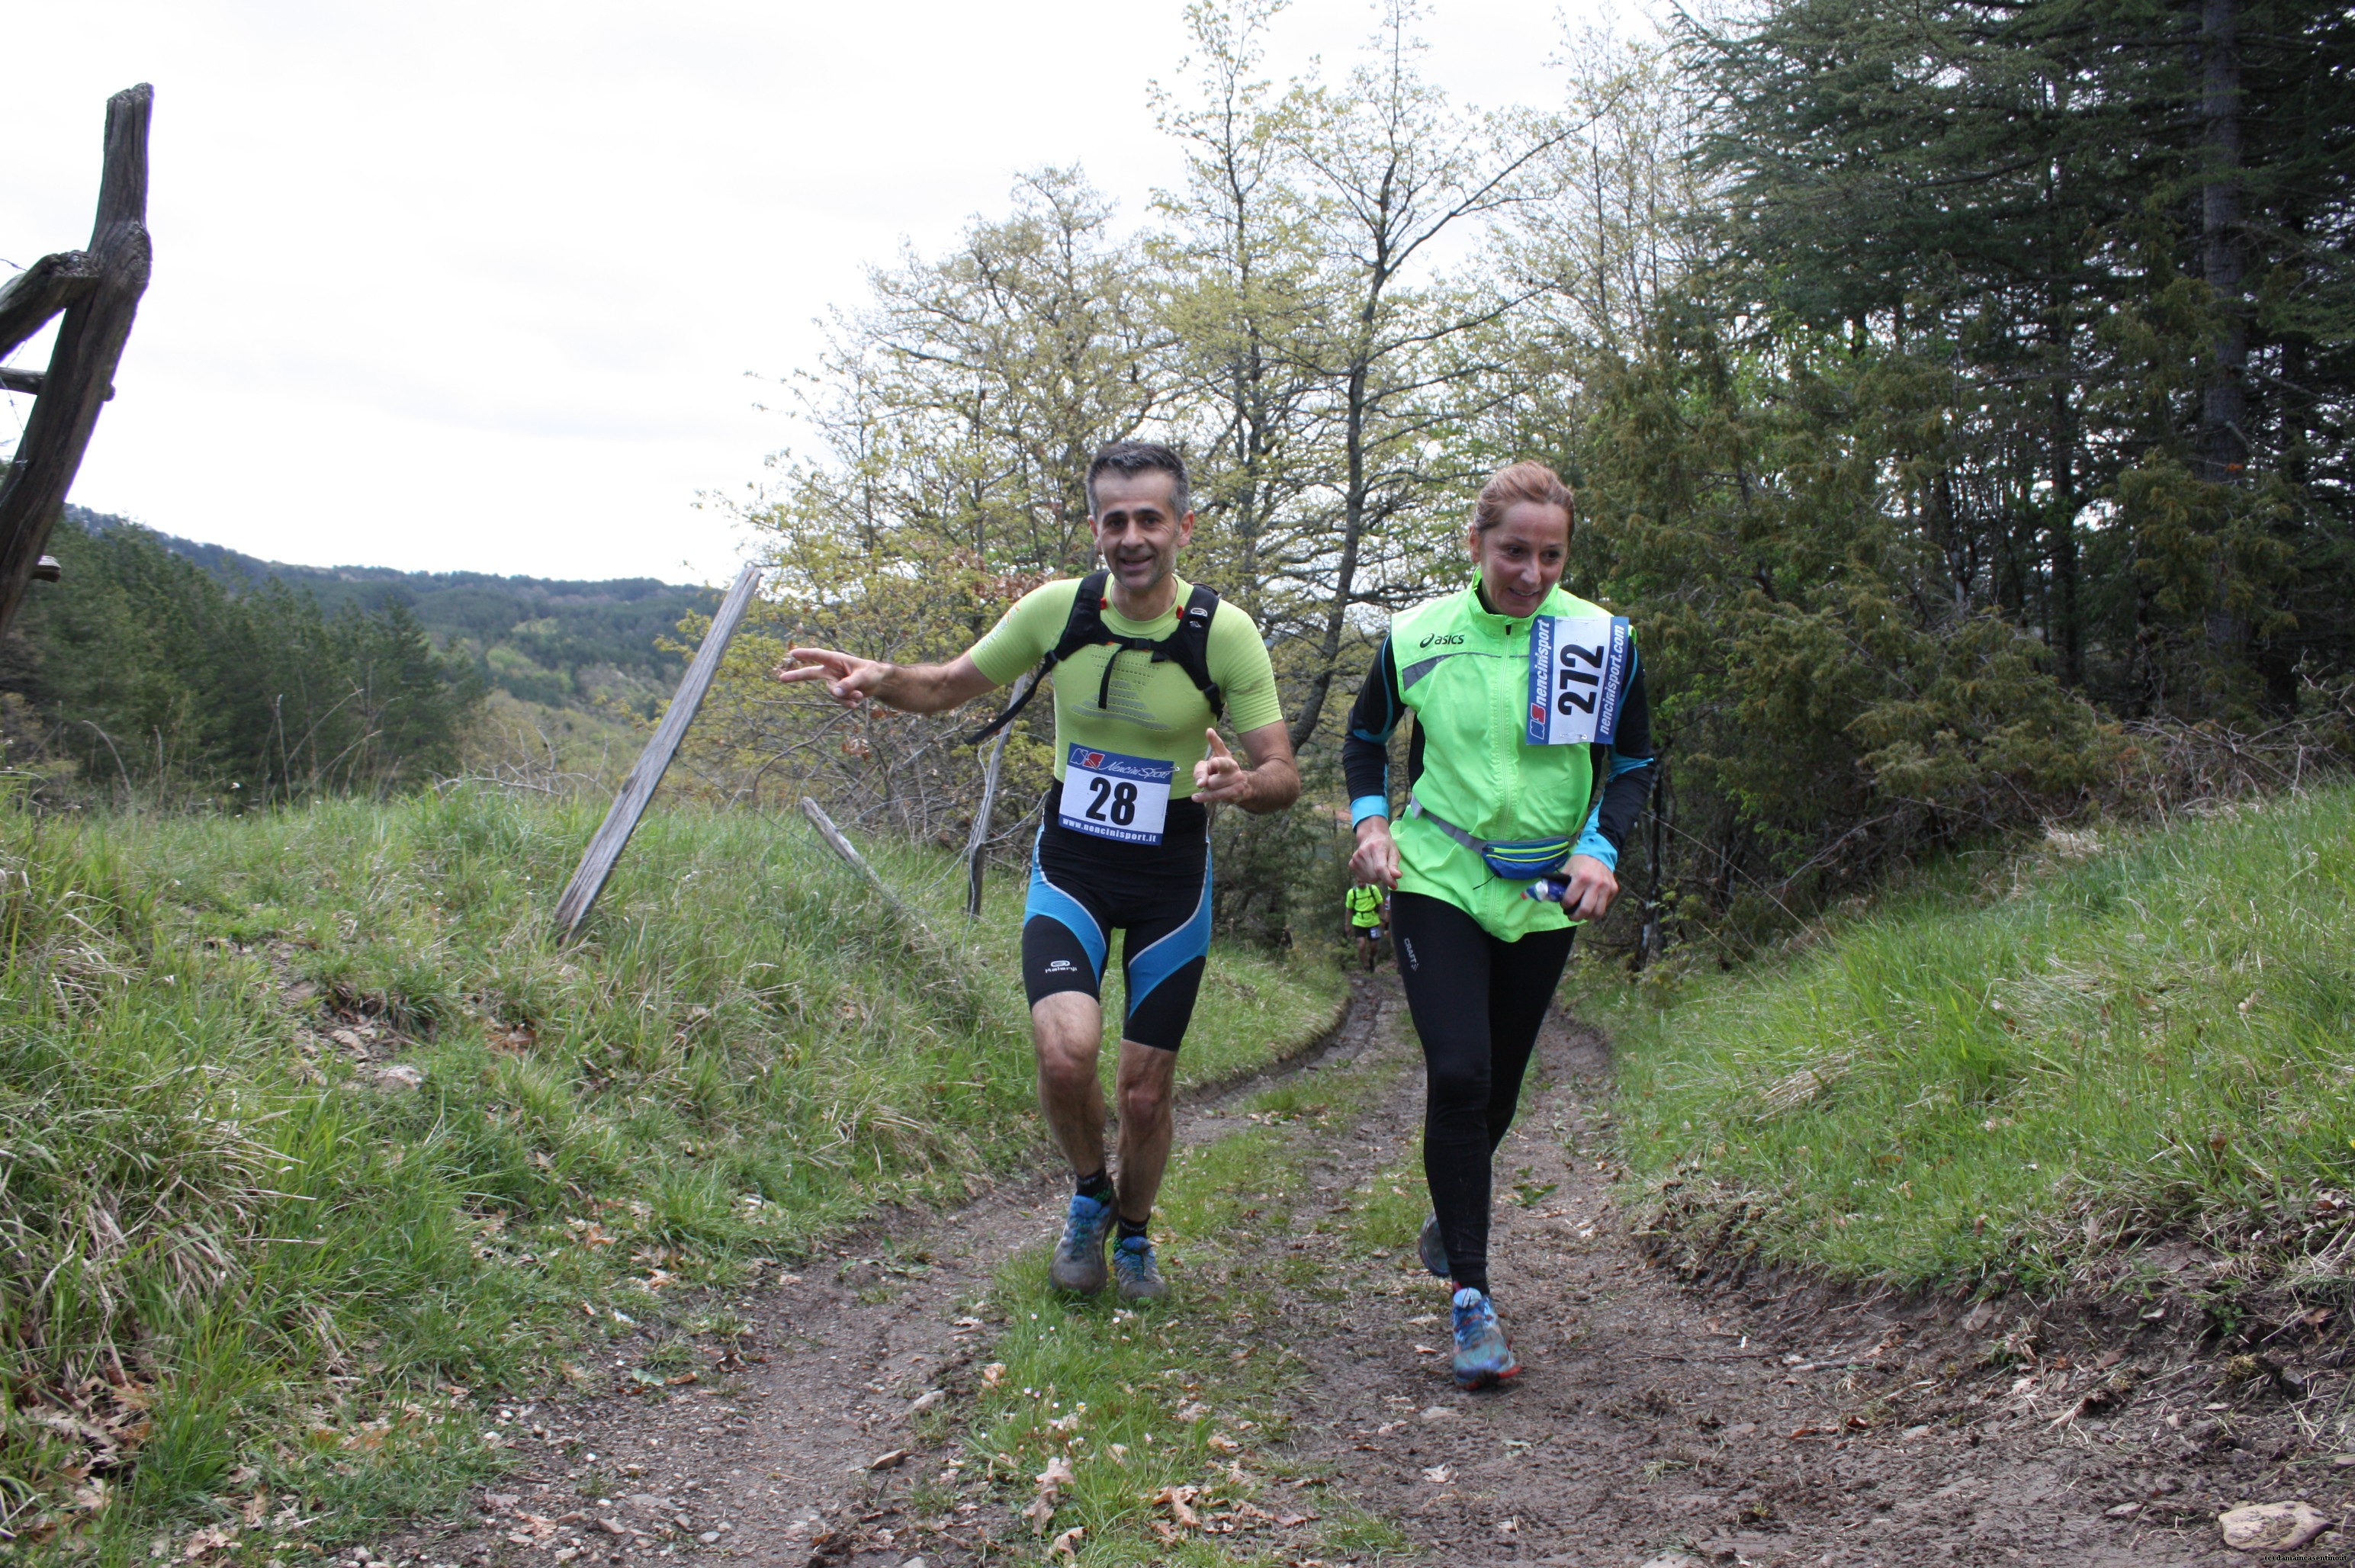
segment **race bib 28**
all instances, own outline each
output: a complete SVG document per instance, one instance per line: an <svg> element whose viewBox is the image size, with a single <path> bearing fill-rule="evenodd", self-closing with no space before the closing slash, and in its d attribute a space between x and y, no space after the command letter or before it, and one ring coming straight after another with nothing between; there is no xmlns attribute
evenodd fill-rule
<svg viewBox="0 0 2355 1568"><path fill-rule="evenodd" d="M1127 843L1155 845L1162 841L1175 765L1167 760L1134 757L1070 745L1059 813L1061 826L1071 830Z"/></svg>
<svg viewBox="0 0 2355 1568"><path fill-rule="evenodd" d="M1528 742L1535 746L1611 741L1614 737L1621 698L1634 655L1628 620L1624 617L1541 617L1531 623Z"/></svg>

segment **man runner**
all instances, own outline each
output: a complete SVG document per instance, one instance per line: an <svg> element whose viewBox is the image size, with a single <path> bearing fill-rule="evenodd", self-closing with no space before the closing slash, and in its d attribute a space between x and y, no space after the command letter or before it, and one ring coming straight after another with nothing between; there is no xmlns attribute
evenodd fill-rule
<svg viewBox="0 0 2355 1568"><path fill-rule="evenodd" d="M794 648L775 677L783 682L819 680L847 707L870 698L907 712L944 712L1045 662L1055 672L1056 763L1035 848L1021 945L1043 1113L1074 1175L1075 1191L1050 1272L1056 1287L1091 1295L1106 1284L1105 1241L1118 1224L1111 1267L1124 1300L1148 1300L1166 1294L1146 1228L1172 1144L1174 1064L1200 981L1210 933L1210 880L1206 805L1230 802L1259 814L1289 807L1301 788L1268 655L1251 618L1176 576L1176 558L1195 529L1183 460L1163 444L1123 440L1098 452L1086 476L1090 528L1106 569L1083 580L1054 581L1026 595L973 647L948 664L900 667L825 649ZM1106 1172L1098 1060L1103 1026L1100 994L1112 930L1121 928L1126 1009L1117 1069L1119 1177ZM1232 757L1212 727L1222 701L1251 764Z"/></svg>
<svg viewBox="0 0 2355 1568"><path fill-rule="evenodd" d="M1378 944L1381 936L1386 899L1382 890L1369 883L1355 883L1345 895L1349 923L1363 969L1369 973L1374 969Z"/></svg>

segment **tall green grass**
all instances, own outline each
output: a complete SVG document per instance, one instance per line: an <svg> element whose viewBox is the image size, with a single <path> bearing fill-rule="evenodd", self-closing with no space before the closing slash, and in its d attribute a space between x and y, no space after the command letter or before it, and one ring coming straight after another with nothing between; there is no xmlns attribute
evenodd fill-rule
<svg viewBox="0 0 2355 1568"><path fill-rule="evenodd" d="M1040 1153L1024 1006L1011 958L1019 888L1001 872L986 921L966 929L960 879L941 857L879 849L885 875L926 903L930 933L911 931L794 824L710 812L660 813L642 824L582 944L553 946L545 914L596 821L596 810L464 792L387 805L346 802L240 819L128 816L74 822L0 809L0 1525L15 1546L78 1544L121 1562L202 1525L280 1552L351 1535L396 1510L433 1506L497 1462L469 1413L482 1390L565 1373L583 1339L661 1312L666 1295L804 1251L882 1201L953 1200ZM1223 1077L1329 1025L1344 985L1333 965L1220 951L1187 1073Z"/></svg>
<svg viewBox="0 0 2355 1568"><path fill-rule="evenodd" d="M2073 1279L2116 1285L2156 1267L2147 1243L2164 1238L2214 1243L2218 1255L2189 1283L2225 1293L2259 1276L2325 1297L2355 1298L2355 1234L2340 1196L2355 1184L2355 791L2339 788L2162 831L2058 837L1985 885L1959 868L1870 914L1833 924L1806 949L1733 976L1690 983L1663 1008L1657 989L1606 992L1601 1003L1622 1055L1624 1136L1634 1169L1679 1207L1726 1220L1771 1258L1899 1285L2055 1287Z"/></svg>

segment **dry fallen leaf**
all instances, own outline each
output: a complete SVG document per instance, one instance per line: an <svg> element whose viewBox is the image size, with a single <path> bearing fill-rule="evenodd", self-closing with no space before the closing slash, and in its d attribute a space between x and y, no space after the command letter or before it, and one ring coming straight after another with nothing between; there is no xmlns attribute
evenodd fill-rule
<svg viewBox="0 0 2355 1568"><path fill-rule="evenodd" d="M1453 1479L1453 1467L1446 1464L1426 1468L1423 1471L1423 1479L1435 1485L1445 1485Z"/></svg>
<svg viewBox="0 0 2355 1568"><path fill-rule="evenodd" d="M1084 1526L1074 1526L1056 1536L1050 1548L1050 1556L1076 1558L1076 1543L1084 1533Z"/></svg>
<svg viewBox="0 0 2355 1568"><path fill-rule="evenodd" d="M184 1546L182 1555L185 1560L193 1561L200 1558L209 1552L227 1548L234 1541L236 1531L229 1527L214 1526L200 1530L191 1536Z"/></svg>
<svg viewBox="0 0 2355 1568"><path fill-rule="evenodd" d="M1038 1533L1044 1534L1053 1516L1060 1490L1073 1480L1073 1474L1069 1458L1058 1456L1050 1459L1045 1468L1034 1479L1039 1490L1031 1504L1024 1511L1024 1516L1031 1520Z"/></svg>
<svg viewBox="0 0 2355 1568"><path fill-rule="evenodd" d="M1220 1452L1231 1454L1240 1451L1241 1445L1223 1433L1213 1433L1207 1440L1208 1445Z"/></svg>
<svg viewBox="0 0 2355 1568"><path fill-rule="evenodd" d="M1006 1363L993 1362L984 1366L981 1371L983 1381L986 1386L996 1387L999 1385L1007 1371Z"/></svg>

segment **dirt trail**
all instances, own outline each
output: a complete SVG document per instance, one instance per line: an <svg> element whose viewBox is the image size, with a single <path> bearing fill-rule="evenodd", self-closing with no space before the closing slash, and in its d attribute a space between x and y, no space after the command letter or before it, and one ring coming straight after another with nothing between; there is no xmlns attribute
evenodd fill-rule
<svg viewBox="0 0 2355 1568"><path fill-rule="evenodd" d="M2355 1473L2297 1448L2294 1422L2253 1398L2236 1414L2238 1442L2219 1436L2215 1368L2150 1331L2042 1346L2037 1361L1995 1371L1980 1362L2012 1323L1947 1307L1910 1309L1786 1285L1692 1287L1646 1259L1612 1191L1607 1046L1593 1031L1557 1020L1540 1045L1547 1083L1500 1152L1492 1283L1526 1370L1508 1391L1465 1396L1446 1374L1442 1292L1410 1259L1335 1264L1359 1285L1320 1308L1327 1323L1295 1438L1302 1456L1331 1465L1359 1499L1448 1564L1544 1563L1628 1568L1680 1551L1720 1563L2155 1565L2249 1561L2221 1547L2213 1514L2240 1502L2304 1496L2355 1530ZM1421 1095L1413 1083L1366 1127L1398 1159L1412 1148ZM2126 1366L2140 1370L2144 1392L2110 1413L2071 1413ZM2349 1536L2334 1531L2286 1561L2350 1562Z"/></svg>
<svg viewBox="0 0 2355 1568"><path fill-rule="evenodd" d="M1357 1256L1347 1221L1358 1189L1412 1158L1420 1121L1420 1073L1410 1072L1347 1134L1326 1134L1290 1235L1266 1241L1272 1279L1279 1251L1316 1254L1321 1266L1285 1303L1288 1337L1313 1370L1295 1403L1290 1454L1447 1564L1552 1563L1634 1568L1678 1551L1722 1563L2162 1565L2249 1561L2219 1546L2213 1513L2238 1502L2302 1496L2355 1528L2355 1473L2298 1445L2294 1420L2252 1398L2221 1415L2215 1371L2152 1328L2103 1344L2051 1327L2027 1362L1995 1372L1981 1357L2012 1325L1784 1286L1692 1286L1647 1259L1612 1193L1606 1047L1591 1030L1557 1021L1540 1045L1544 1084L1499 1157L1495 1289L1527 1371L1508 1391L1465 1396L1448 1380L1444 1290L1407 1257ZM898 1500L954 1438L922 1441L910 1405L935 1390L952 1424L990 1328L962 1314L1007 1253L1053 1233L1066 1189L1042 1179L1001 1190L944 1219L873 1232L845 1264L773 1276L733 1297L750 1358L674 1391L518 1413L531 1463L486 1498L473 1526L388 1543L387 1556L427 1563L641 1561L678 1552L768 1563L942 1568L988 1558L996 1509L968 1510L947 1536L909 1537ZM1388 979L1361 983L1345 1024L1320 1051L1180 1112L1180 1137L1199 1143L1236 1125L1224 1109L1284 1072L1399 1065L1414 1047ZM2146 1381L2107 1416L2079 1403L2123 1368ZM2334 1531L2282 1562L2350 1562L2349 1532ZM878 1472L873 1462L903 1447L915 1456ZM2342 1392L2318 1373L2316 1399Z"/></svg>
<svg viewBox="0 0 2355 1568"><path fill-rule="evenodd" d="M632 1561L685 1552L772 1563L899 1567L919 1552L892 1529L909 1480L949 1445L920 1438L920 1401L969 1388L971 1366L992 1329L965 1311L1009 1253L1055 1235L1069 1196L1068 1181L1046 1176L1008 1185L945 1217L879 1225L848 1240L831 1260L762 1277L719 1302L750 1326L736 1356L698 1371L696 1383L631 1396L505 1407L528 1462L478 1499L478 1514L456 1529L413 1531L375 1553L393 1563ZM1265 1072L1185 1097L1178 1115L1178 1138L1196 1144L1231 1129L1223 1109L1295 1072L1344 1069L1369 1049L1396 1047L1384 1026L1388 1008L1380 995L1359 997L1324 1042ZM931 1568L965 1560L959 1543L933 1538L922 1549ZM961 1520L971 1539L1003 1525L1003 1518ZM634 1363L646 1347L621 1343L612 1353ZM875 1461L904 1449L909 1456L877 1470Z"/></svg>

